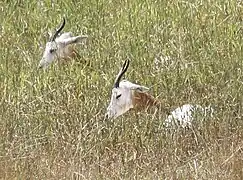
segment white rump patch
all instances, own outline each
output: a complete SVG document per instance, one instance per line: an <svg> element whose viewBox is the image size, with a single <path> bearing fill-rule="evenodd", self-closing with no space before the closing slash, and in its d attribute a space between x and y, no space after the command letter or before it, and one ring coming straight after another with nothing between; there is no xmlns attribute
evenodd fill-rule
<svg viewBox="0 0 243 180"><path fill-rule="evenodd" d="M177 108L173 111L171 113L165 120L164 124L166 128L175 127L180 127L184 128L189 127L189 129L192 125L193 120L195 119L197 115L199 115L203 117L209 116L212 117L213 115L214 110L210 107L203 108L202 106L198 105L197 105L186 104L182 106Z"/></svg>

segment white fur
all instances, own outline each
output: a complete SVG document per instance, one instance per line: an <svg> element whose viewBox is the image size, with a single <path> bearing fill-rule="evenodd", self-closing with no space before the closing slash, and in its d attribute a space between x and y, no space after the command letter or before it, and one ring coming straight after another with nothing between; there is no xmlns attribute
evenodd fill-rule
<svg viewBox="0 0 243 180"><path fill-rule="evenodd" d="M127 112L129 110L134 107L133 102L132 104L133 95L132 91L134 90L138 90L143 92L149 90L147 87L132 83L126 80L124 80L119 83L119 87L117 88L113 88L110 103L107 109L106 117L111 118L116 118ZM181 128L191 127L196 115L199 114L205 117L209 115L212 117L213 109L210 107L203 108L203 107L199 105L185 104L171 112L171 114L165 119L164 124L166 128L173 127L183 127ZM119 98L118 97L117 99L118 95L122 95Z"/></svg>
<svg viewBox="0 0 243 180"><path fill-rule="evenodd" d="M164 124L166 128L171 127L176 127L180 126L183 128L187 127L191 127L193 121L197 115L200 115L205 117L209 115L210 116L212 117L213 109L210 107L203 108L202 106L198 105L196 105L186 104L182 106L177 108L173 111L171 113L165 120Z"/></svg>
<svg viewBox="0 0 243 180"><path fill-rule="evenodd" d="M122 80L119 84L119 87L117 88L113 88L110 102L109 107L108 105L106 116L109 118L116 118L121 115L123 114L132 108L133 108L132 99L132 94L133 96L132 90L146 91L150 88L136 84L130 82L126 80ZM117 99L118 95L122 95L119 98L118 97Z"/></svg>
<svg viewBox="0 0 243 180"><path fill-rule="evenodd" d="M87 36L72 36L72 34L71 32L68 32L64 33L55 39L55 41L50 41L46 43L45 52L44 50L43 56L39 63L39 68L47 68L54 60L59 59L64 59L68 58L71 55L72 51L72 47L71 46L78 43L87 38Z"/></svg>
<svg viewBox="0 0 243 180"><path fill-rule="evenodd" d="M112 90L111 100L107 109L106 117L111 118L116 118L125 113L132 108L134 108L133 99L133 94L134 96L133 90L139 91L143 92L149 90L147 87L132 83L126 80L120 81L119 85L117 84L122 75L125 73L128 67L130 61L126 61L117 76L114 86L115 86ZM198 111L202 114L201 115L205 116L209 113L206 111L210 110L210 115L212 115L213 111L214 110L210 107L208 108L204 108L199 105L196 105L186 104L182 106L177 108L165 119L164 124L166 127L178 125L184 128L189 126L190 128L193 120Z"/></svg>

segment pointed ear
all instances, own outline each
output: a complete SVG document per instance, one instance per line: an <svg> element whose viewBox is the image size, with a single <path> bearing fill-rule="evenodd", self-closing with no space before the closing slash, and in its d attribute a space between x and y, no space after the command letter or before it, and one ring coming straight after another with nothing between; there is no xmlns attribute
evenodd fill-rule
<svg viewBox="0 0 243 180"><path fill-rule="evenodd" d="M81 42L87 39L89 37L87 36L83 35L85 36L78 36L67 38L63 40L62 39L62 43L64 43L66 45L72 44L76 44Z"/></svg>
<svg viewBox="0 0 243 180"><path fill-rule="evenodd" d="M134 90L142 92L146 92L150 89L147 87L143 86L135 84L133 84L135 85L130 88L133 90Z"/></svg>
<svg viewBox="0 0 243 180"><path fill-rule="evenodd" d="M136 90L141 92L145 92L149 90L149 88L144 86L139 85L134 83L132 83L126 80L122 80L119 85L121 87L123 87L128 88L132 90Z"/></svg>

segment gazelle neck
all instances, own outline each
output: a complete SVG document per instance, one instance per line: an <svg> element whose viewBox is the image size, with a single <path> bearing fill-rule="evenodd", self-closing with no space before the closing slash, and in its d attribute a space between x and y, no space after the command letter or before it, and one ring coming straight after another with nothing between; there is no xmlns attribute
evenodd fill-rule
<svg viewBox="0 0 243 180"><path fill-rule="evenodd" d="M133 97L132 101L133 105L133 110L135 110L135 112L139 112L144 111L150 114L150 113L154 114L155 112L164 115L168 115L170 112L170 108L167 104L162 101L157 99L151 95L145 92L134 91L133 93Z"/></svg>
<svg viewBox="0 0 243 180"><path fill-rule="evenodd" d="M145 92L134 91L133 93L133 97L132 101L134 109L140 110L144 110L148 109L152 107L156 107L160 108L162 103L157 99L155 98L151 95Z"/></svg>

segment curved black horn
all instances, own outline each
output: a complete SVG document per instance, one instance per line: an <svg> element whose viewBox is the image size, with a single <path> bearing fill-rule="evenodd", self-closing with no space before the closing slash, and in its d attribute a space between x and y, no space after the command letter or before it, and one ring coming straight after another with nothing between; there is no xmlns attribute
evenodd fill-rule
<svg viewBox="0 0 243 180"><path fill-rule="evenodd" d="M119 85L121 78L126 71L127 71L129 64L129 60L126 60L123 65L123 66L120 70L116 78L114 85L115 88L118 88L119 86Z"/></svg>
<svg viewBox="0 0 243 180"><path fill-rule="evenodd" d="M60 32L61 32L65 25L65 19L63 16L63 22L59 28L57 30L53 36L52 35L51 41L54 41Z"/></svg>

